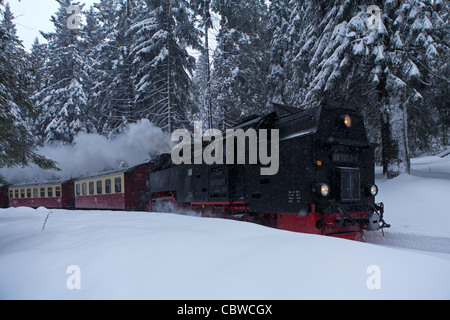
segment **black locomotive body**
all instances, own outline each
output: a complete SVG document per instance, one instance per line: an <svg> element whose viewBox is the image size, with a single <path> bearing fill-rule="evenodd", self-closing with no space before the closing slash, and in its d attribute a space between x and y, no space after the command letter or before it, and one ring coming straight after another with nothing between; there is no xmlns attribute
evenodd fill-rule
<svg viewBox="0 0 450 320"><path fill-rule="evenodd" d="M279 169L277 174L269 176L261 176L261 164L195 164L173 165L169 155L162 156L149 177L150 200L149 204L150 210L164 210L167 203L201 212L205 216L215 216L255 222L269 226L292 231L336 236L357 240L363 240L363 230L375 231L388 226L383 219L383 204L375 204L375 197L378 191L374 179L374 149L376 145L368 142L362 116L353 110L340 107L330 102L322 102L317 105L302 109L275 105L275 111L267 116L255 117L241 124L234 129L279 130Z"/></svg>

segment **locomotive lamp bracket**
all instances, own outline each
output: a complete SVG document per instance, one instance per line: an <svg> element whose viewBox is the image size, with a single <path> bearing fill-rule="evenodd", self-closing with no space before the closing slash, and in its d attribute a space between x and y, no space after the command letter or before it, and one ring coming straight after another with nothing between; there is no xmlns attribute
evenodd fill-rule
<svg viewBox="0 0 450 320"><path fill-rule="evenodd" d="M384 208L384 203L379 203L369 206L374 210L365 217L359 218L353 217L345 210L339 205L334 203L330 206L329 211L324 211L321 220L318 220L316 224L316 228L319 229L323 226L329 224L332 229L336 229L345 226L358 226L363 229L369 231L373 231L382 230L384 236L383 228L389 228L392 226L386 223L383 218ZM336 219L337 225L328 223L325 222L324 214L327 214L329 212L338 212L340 217Z"/></svg>
<svg viewBox="0 0 450 320"><path fill-rule="evenodd" d="M374 205L374 209L382 215L384 214L384 203L380 202L382 203L378 203Z"/></svg>
<svg viewBox="0 0 450 320"><path fill-rule="evenodd" d="M379 221L381 222L380 228L382 231L384 237L384 228L390 228L391 226L391 225L386 223L383 217L384 211L384 203L380 202L382 203L377 203L373 205L374 213L378 213L380 217Z"/></svg>

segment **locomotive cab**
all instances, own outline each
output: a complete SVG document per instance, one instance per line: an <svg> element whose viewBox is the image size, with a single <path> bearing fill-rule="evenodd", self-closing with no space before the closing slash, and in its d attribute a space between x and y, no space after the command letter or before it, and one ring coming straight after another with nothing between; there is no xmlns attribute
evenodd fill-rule
<svg viewBox="0 0 450 320"><path fill-rule="evenodd" d="M377 145L368 141L362 116L353 110L336 107L330 107L326 105L322 109L316 135L317 179L326 181L328 188L326 195L320 194L318 201L318 210L327 213L338 213L336 220L339 226L346 226L355 227L370 231L375 231L388 226L383 219L383 204L375 204L375 197L379 191L375 183L374 166L374 150Z"/></svg>
<svg viewBox="0 0 450 320"><path fill-rule="evenodd" d="M374 166L374 149L377 145L369 142L366 135L363 121L359 114L344 109L330 108L323 108L319 122L318 130L316 134L316 155L317 177L320 181L321 178L329 182L328 200L333 200L349 207L364 203L368 201L374 202L374 195L368 191L375 187Z"/></svg>
<svg viewBox="0 0 450 320"><path fill-rule="evenodd" d="M362 117L357 111L339 106L332 102L326 101L302 110L284 106L274 106L278 118L271 124L280 131L280 170L277 176L272 178L268 185L256 185L254 180L247 185L252 195L256 192L262 196L256 199L250 196L250 211L263 211L276 212L277 228L293 231L331 235L351 239L362 240L363 230L374 231L390 226L383 221L383 204L376 204L375 197L379 191L375 183L375 173L374 150L377 145L368 141Z"/></svg>

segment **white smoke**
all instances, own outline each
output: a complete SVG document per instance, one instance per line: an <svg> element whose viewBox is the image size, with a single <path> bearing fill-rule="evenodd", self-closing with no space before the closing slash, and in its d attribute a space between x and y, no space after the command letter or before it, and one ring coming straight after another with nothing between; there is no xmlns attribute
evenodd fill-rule
<svg viewBox="0 0 450 320"><path fill-rule="evenodd" d="M203 215L199 212L197 212L193 210L186 208L179 207L175 204L173 202L167 201L168 202L163 202L157 203L159 202L153 202L152 207L152 211L154 212L169 213L194 217L200 217Z"/></svg>
<svg viewBox="0 0 450 320"><path fill-rule="evenodd" d="M44 181L58 179L67 179L92 175L103 171L116 169L135 165L146 162L152 158L162 153L171 152L172 146L170 135L165 133L159 128L150 123L148 119L144 119L129 125L122 133L109 140L105 137L98 134L81 133L75 137L73 145L62 145L58 146L48 145L37 149L37 153L45 156L57 162L61 172L43 170L35 166L6 168L0 169L0 176L9 182L15 184L20 183Z"/></svg>

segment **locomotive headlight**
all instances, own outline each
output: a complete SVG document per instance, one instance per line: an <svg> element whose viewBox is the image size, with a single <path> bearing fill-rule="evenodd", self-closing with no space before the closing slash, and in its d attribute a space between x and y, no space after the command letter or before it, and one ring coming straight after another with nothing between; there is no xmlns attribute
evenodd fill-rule
<svg viewBox="0 0 450 320"><path fill-rule="evenodd" d="M343 119L344 119L344 123L346 127L350 128L352 125L352 120L351 116L347 115L345 115Z"/></svg>
<svg viewBox="0 0 450 320"><path fill-rule="evenodd" d="M320 187L320 193L323 197L327 197L329 195L330 189L328 185L326 184L321 184Z"/></svg>
<svg viewBox="0 0 450 320"><path fill-rule="evenodd" d="M370 193L372 196L376 196L378 193L378 187L376 185L372 185L370 188Z"/></svg>

